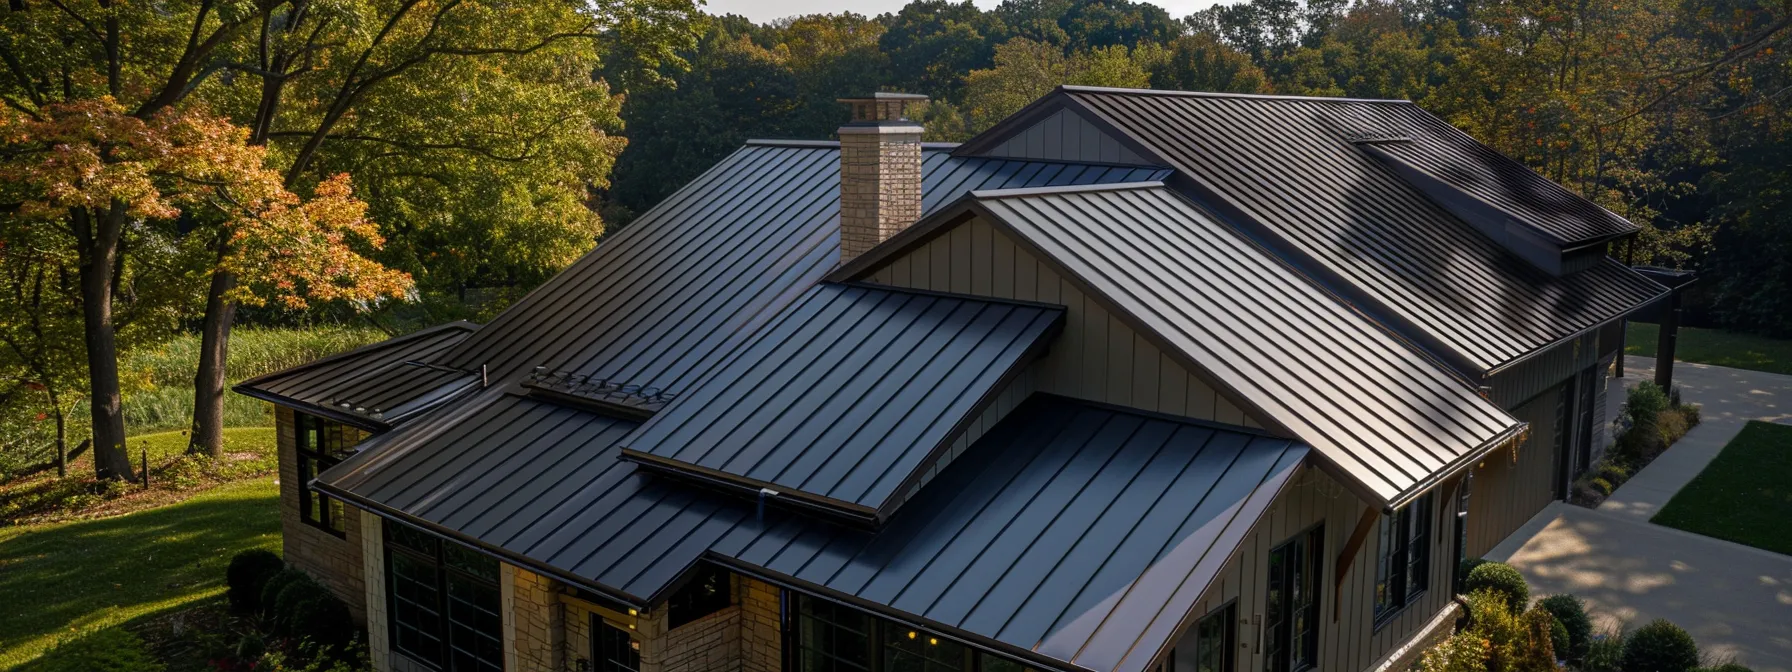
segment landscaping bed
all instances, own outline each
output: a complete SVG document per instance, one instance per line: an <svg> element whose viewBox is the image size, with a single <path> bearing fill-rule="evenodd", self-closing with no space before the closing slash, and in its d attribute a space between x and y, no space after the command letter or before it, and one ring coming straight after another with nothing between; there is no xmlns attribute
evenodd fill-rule
<svg viewBox="0 0 1792 672"><path fill-rule="evenodd" d="M1682 403L1678 389L1666 393L1654 383L1645 381L1631 388L1619 416L1614 422L1614 439L1604 456L1574 483L1569 502L1594 509L1631 477L1649 464L1700 422L1700 408L1694 404Z"/></svg>
<svg viewBox="0 0 1792 672"><path fill-rule="evenodd" d="M1784 554L1792 554L1792 500L1792 426L1752 421L1687 485L1678 492L1652 519L1654 523Z"/></svg>

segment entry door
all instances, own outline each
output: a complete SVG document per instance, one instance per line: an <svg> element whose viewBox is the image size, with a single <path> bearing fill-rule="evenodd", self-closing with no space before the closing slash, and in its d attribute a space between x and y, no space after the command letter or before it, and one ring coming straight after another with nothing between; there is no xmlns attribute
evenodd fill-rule
<svg viewBox="0 0 1792 672"><path fill-rule="evenodd" d="M1596 401L1596 383L1600 382L1600 372L1595 366L1580 372L1576 390L1577 394L1575 425L1574 461L1570 482L1586 472L1590 467L1594 429L1594 405Z"/></svg>

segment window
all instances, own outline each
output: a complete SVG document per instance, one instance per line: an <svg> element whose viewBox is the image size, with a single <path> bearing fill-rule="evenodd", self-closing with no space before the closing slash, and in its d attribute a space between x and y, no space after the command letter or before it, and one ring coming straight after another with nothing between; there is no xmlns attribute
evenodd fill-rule
<svg viewBox="0 0 1792 672"><path fill-rule="evenodd" d="M1415 600L1426 590L1429 572L1429 540L1432 494L1426 494L1395 513L1382 518L1379 533L1379 551L1375 592L1375 617L1378 625Z"/></svg>
<svg viewBox="0 0 1792 672"><path fill-rule="evenodd" d="M793 627L787 629L786 669L792 672L1024 672L1022 664L984 652L978 652L963 644L926 631L883 620L852 608L800 594L791 594Z"/></svg>
<svg viewBox="0 0 1792 672"><path fill-rule="evenodd" d="M693 621L726 608L732 604L732 582L729 573L721 567L702 562L694 571L694 577L668 599L668 611L669 627L674 629Z"/></svg>
<svg viewBox="0 0 1792 672"><path fill-rule="evenodd" d="M502 672L502 629L497 561L467 548L393 521L384 526L386 545L391 644L395 650L420 663L449 672Z"/></svg>
<svg viewBox="0 0 1792 672"><path fill-rule="evenodd" d="M1319 617L1319 575L1323 566L1324 537L1322 528L1315 528L1288 541L1271 551L1269 558L1267 602L1265 624L1266 631L1265 663L1267 672L1298 672L1315 666Z"/></svg>
<svg viewBox="0 0 1792 672"><path fill-rule="evenodd" d="M1195 628L1192 672L1230 672L1235 669L1236 633L1236 603L1229 603L1199 620Z"/></svg>
<svg viewBox="0 0 1792 672"><path fill-rule="evenodd" d="M632 638L627 631L610 625L602 620L598 615L592 614L591 650L595 659L595 672L637 672L640 667L640 644Z"/></svg>
<svg viewBox="0 0 1792 672"><path fill-rule="evenodd" d="M345 533L345 512L342 502L313 491L308 484L322 472L354 452L344 439L341 426L307 414L295 413L295 428L299 505L302 520L308 524L330 532L340 537Z"/></svg>

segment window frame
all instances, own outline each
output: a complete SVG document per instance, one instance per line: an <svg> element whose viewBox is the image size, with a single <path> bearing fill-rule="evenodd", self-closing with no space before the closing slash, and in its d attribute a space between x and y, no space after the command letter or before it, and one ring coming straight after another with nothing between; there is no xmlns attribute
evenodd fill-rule
<svg viewBox="0 0 1792 672"><path fill-rule="evenodd" d="M1319 613L1323 600L1323 575L1326 551L1326 539L1322 522L1296 534L1271 549L1267 559L1270 564L1266 569L1266 609L1264 623L1264 668L1266 672L1301 672L1318 667L1320 622ZM1277 557L1290 549L1303 552L1293 563L1283 562L1278 573L1276 564ZM1279 601L1272 593L1277 583L1293 587L1281 589ZM1306 623L1306 630L1296 633L1297 623ZM1287 661L1278 661L1285 653ZM1277 667L1281 662L1286 662L1286 667ZM1287 614L1278 620L1277 613Z"/></svg>
<svg viewBox="0 0 1792 672"><path fill-rule="evenodd" d="M346 511L342 501L316 491L309 485L317 475L339 463L354 451L342 440L341 427L318 416L294 411L295 449L299 518L305 524L340 538L346 538Z"/></svg>
<svg viewBox="0 0 1792 672"><path fill-rule="evenodd" d="M831 616L843 612L860 616L865 624L862 633L865 642L864 667L845 661L846 668L837 661L828 670L807 672L838 672L843 669L867 672L889 672L906 668L892 664L895 656L918 655L912 651L904 651L906 641L915 640L923 659L914 670L921 672L1026 672L1026 664L924 629L909 626L839 602L802 593L785 590L782 596L783 672L804 672L803 652L815 650L804 644L804 618L834 626L833 619L810 616L804 613L804 602L827 604ZM962 649L957 655L963 662L955 666L949 661L935 661L932 665L926 664L925 647L934 645ZM838 651L816 651L833 662L844 658ZM934 640L927 645L919 644L922 639Z"/></svg>
<svg viewBox="0 0 1792 672"><path fill-rule="evenodd" d="M501 583L499 561L478 551L414 527L388 520L383 524L389 640L392 650L426 667L445 672L503 672L504 664ZM406 561L428 570L428 576L407 576L399 569ZM405 616L412 611L427 612L429 623L410 622ZM426 639L433 641L432 650L414 648L405 642ZM407 587L417 588L412 595L404 595ZM459 661L464 658L471 662L464 667ZM474 619L485 618L483 624Z"/></svg>
<svg viewBox="0 0 1792 672"><path fill-rule="evenodd" d="M596 613L590 613L590 642L591 669L595 672L640 672L640 643L629 631L612 625ZM629 650L626 654L629 660L617 660L610 648L618 641L628 641ZM624 663L632 662L632 666Z"/></svg>
<svg viewBox="0 0 1792 672"><path fill-rule="evenodd" d="M1378 630L1393 620L1408 607L1417 602L1429 591L1432 554L1435 492L1428 492L1391 514L1382 516L1377 533L1378 543L1376 572L1372 608L1374 628Z"/></svg>
<svg viewBox="0 0 1792 672"><path fill-rule="evenodd" d="M1197 620L1192 631L1194 635L1194 646L1192 666L1193 672L1202 672L1202 665L1207 657L1209 643L1209 639L1204 633L1207 627L1217 621L1220 629L1216 651L1219 657L1218 667L1209 672L1235 672L1237 663L1238 639L1237 599L1233 599L1212 610L1208 614ZM1170 665L1172 672L1176 666Z"/></svg>

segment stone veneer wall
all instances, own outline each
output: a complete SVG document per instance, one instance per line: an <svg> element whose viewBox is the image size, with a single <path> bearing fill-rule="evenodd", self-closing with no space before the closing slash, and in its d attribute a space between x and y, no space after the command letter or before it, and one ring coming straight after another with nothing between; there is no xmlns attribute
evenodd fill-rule
<svg viewBox="0 0 1792 672"><path fill-rule="evenodd" d="M382 519L370 512L361 511L359 516L362 533L362 555L365 592L363 597L365 608L369 655L375 672L387 672L391 669L390 660L390 649L386 598L385 551L383 542Z"/></svg>
<svg viewBox="0 0 1792 672"><path fill-rule="evenodd" d="M299 489L306 486L298 476L294 412L288 408L276 406L279 499L284 559L290 564L309 573L348 604L357 622L366 623L366 591L363 568L363 517L358 509L345 505L345 535L340 537L306 523L300 518ZM355 445L368 434L354 427L331 425L343 434L344 445ZM375 529L374 540L378 544L379 538Z"/></svg>
<svg viewBox="0 0 1792 672"><path fill-rule="evenodd" d="M736 583L740 617L740 652L742 672L780 672L782 668L782 627L781 590L775 586L749 577L739 576Z"/></svg>
<svg viewBox="0 0 1792 672"><path fill-rule="evenodd" d="M564 645L565 630L562 620L563 609L558 596L558 584L549 578L512 565L500 563L500 577L502 597L501 607L505 630L506 666L508 670L565 670Z"/></svg>

